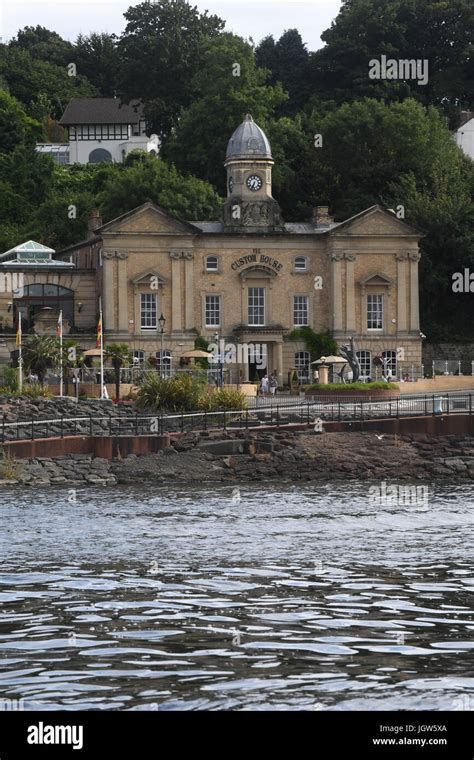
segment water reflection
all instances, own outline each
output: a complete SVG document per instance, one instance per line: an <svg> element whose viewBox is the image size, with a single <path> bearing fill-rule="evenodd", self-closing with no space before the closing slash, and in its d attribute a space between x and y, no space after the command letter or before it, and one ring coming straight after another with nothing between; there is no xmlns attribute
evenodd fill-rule
<svg viewBox="0 0 474 760"><path fill-rule="evenodd" d="M137 494L133 488L77 491L75 503L68 500L69 491L1 491L2 537L0 575L0 699L22 700L26 708L53 709L454 709L474 709L472 592L474 588L471 535L474 500L471 487L432 490L430 508L373 507L366 501L367 484L297 487L242 488L240 503L233 503L232 488L155 489Z"/></svg>

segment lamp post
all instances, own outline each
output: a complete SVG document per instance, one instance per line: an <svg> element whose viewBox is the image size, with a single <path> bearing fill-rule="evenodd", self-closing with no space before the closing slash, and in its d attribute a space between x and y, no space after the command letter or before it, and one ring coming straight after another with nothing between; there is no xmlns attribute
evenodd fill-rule
<svg viewBox="0 0 474 760"><path fill-rule="evenodd" d="M218 368L218 386L221 387L223 386L223 370L222 359L220 351L220 336L217 330L214 335L214 340L217 345L218 351L217 350Z"/></svg>
<svg viewBox="0 0 474 760"><path fill-rule="evenodd" d="M164 343L164 331L166 320L162 313L161 314L159 320L158 320L160 328L161 340L160 364L160 377L163 378L164 356L163 341Z"/></svg>

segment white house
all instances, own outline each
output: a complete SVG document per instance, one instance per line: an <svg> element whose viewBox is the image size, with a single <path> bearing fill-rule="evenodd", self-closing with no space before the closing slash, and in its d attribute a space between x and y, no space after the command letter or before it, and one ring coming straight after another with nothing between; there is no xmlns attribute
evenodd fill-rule
<svg viewBox="0 0 474 760"><path fill-rule="evenodd" d="M157 152L157 142L147 136L142 104L138 101L132 101L127 105L117 98L74 98L69 103L59 123L69 130L69 163L79 163L84 164L105 161L121 163L131 151L138 149Z"/></svg>
<svg viewBox="0 0 474 760"><path fill-rule="evenodd" d="M454 134L457 145L462 149L465 154L474 160L474 111L463 111L461 114L461 119L459 128L455 132Z"/></svg>

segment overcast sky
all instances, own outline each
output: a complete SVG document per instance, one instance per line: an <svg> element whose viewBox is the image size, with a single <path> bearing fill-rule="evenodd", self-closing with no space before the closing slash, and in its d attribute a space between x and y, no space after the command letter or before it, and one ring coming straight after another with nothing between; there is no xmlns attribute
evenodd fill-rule
<svg viewBox="0 0 474 760"><path fill-rule="evenodd" d="M321 47L320 34L328 28L339 11L341 0L191 0L201 11L208 10L226 20L226 29L247 38L252 37L256 43L268 34L273 34L276 39L288 28L297 28L311 51ZM8 42L22 27L40 25L57 32L64 38L73 41L79 33L87 34L92 31L102 31L120 33L124 27L123 12L132 5L139 5L137 0L0 0L0 38Z"/></svg>

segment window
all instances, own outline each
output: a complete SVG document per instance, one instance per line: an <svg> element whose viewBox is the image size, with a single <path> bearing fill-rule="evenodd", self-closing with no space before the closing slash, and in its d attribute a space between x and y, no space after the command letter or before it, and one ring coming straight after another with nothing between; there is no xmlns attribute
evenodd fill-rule
<svg viewBox="0 0 474 760"><path fill-rule="evenodd" d="M99 148L92 151L89 156L88 163L93 164L99 163L104 161L108 162L112 162L112 156L109 151L104 149Z"/></svg>
<svg viewBox="0 0 474 760"><path fill-rule="evenodd" d="M367 330L383 330L383 295L373 295L371 294L367 296Z"/></svg>
<svg viewBox="0 0 474 760"><path fill-rule="evenodd" d="M265 288L253 287L248 289L248 326L265 326Z"/></svg>
<svg viewBox="0 0 474 760"><path fill-rule="evenodd" d="M310 353L306 351L295 352L294 361L294 365L297 371L298 376L300 383L304 383L309 382L310 378Z"/></svg>
<svg viewBox="0 0 474 760"><path fill-rule="evenodd" d="M371 352L366 350L356 351L356 355L359 361L361 370L361 375L363 376L370 377L372 373Z"/></svg>
<svg viewBox="0 0 474 760"><path fill-rule="evenodd" d="M294 271L297 272L304 272L308 270L308 263L306 258L304 257L296 257L294 260Z"/></svg>
<svg viewBox="0 0 474 760"><path fill-rule="evenodd" d="M209 327L220 326L220 296L216 295L207 295L205 298L205 326Z"/></svg>
<svg viewBox="0 0 474 760"><path fill-rule="evenodd" d="M145 361L145 351L141 350L133 350L133 362L136 366L136 364L143 365Z"/></svg>
<svg viewBox="0 0 474 760"><path fill-rule="evenodd" d="M293 322L295 326L305 326L309 325L309 301L308 296L295 295L293 301Z"/></svg>
<svg viewBox="0 0 474 760"><path fill-rule="evenodd" d="M164 349L163 351L159 351L155 354L157 361L156 368L159 373L161 377L171 377L172 373L172 356L171 351Z"/></svg>
<svg viewBox="0 0 474 760"><path fill-rule="evenodd" d="M157 310L156 295L149 293L142 293L140 297L140 319L141 329L147 330L156 329L157 327Z"/></svg>
<svg viewBox="0 0 474 760"><path fill-rule="evenodd" d="M205 268L207 272L217 272L218 270L218 258L215 256L208 256L205 261Z"/></svg>
<svg viewBox="0 0 474 760"><path fill-rule="evenodd" d="M391 350L387 350L382 352L382 356L384 364L384 376L390 375L396 377L397 375L397 358L396 351Z"/></svg>

